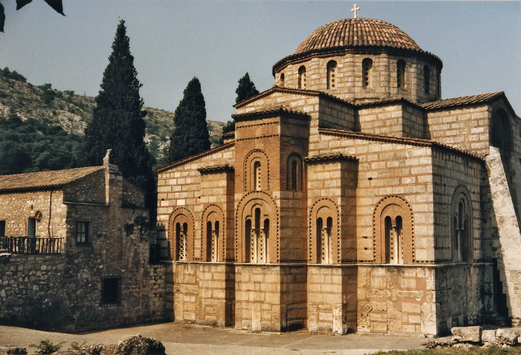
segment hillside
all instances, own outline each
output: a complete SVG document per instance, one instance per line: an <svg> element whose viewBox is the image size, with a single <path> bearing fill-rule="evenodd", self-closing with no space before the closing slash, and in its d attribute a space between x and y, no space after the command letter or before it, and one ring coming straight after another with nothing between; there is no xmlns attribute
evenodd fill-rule
<svg viewBox="0 0 521 355"><path fill-rule="evenodd" d="M87 123L92 119L92 114L95 103L94 98L82 95L77 95L72 91L66 90L62 92L52 88L52 84L47 84L36 86L26 82L26 78L15 71L12 72L7 68L0 70L0 118L8 119L17 115L24 122L33 119L40 122L62 127L68 135L82 136ZM147 128L145 140L151 152L157 160L159 165L163 164L165 156L168 150L170 133L174 127L173 122L173 112L145 107L148 114L145 118ZM212 146L217 145L221 135L224 122L208 121L208 127Z"/></svg>

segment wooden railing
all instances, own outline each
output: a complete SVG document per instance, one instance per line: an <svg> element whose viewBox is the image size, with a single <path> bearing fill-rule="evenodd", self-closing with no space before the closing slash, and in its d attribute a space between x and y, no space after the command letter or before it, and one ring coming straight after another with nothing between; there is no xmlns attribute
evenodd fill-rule
<svg viewBox="0 0 521 355"><path fill-rule="evenodd" d="M0 237L0 248L14 254L58 254L63 253L63 238L43 238L22 236L24 237Z"/></svg>

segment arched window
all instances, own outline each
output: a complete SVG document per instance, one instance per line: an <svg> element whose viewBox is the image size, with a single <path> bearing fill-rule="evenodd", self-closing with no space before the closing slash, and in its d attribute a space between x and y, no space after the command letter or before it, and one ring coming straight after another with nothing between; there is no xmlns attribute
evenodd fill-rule
<svg viewBox="0 0 521 355"><path fill-rule="evenodd" d="M501 151L506 152L511 151L512 147L512 138L510 125L508 117L505 111L500 109L493 113L491 122L490 127L489 140L490 138L490 145L499 148Z"/></svg>
<svg viewBox="0 0 521 355"><path fill-rule="evenodd" d="M365 87L371 87L372 85L373 67L372 69L373 64L372 60L368 58L365 58L362 63L362 86Z"/></svg>
<svg viewBox="0 0 521 355"><path fill-rule="evenodd" d="M281 87L284 87L285 85L284 86L285 82L285 77L284 73L281 73L280 76L280 81Z"/></svg>
<svg viewBox="0 0 521 355"><path fill-rule="evenodd" d="M287 171L288 175L287 178L288 179L287 186L288 191L302 191L302 162L301 157L297 154L291 154L288 160Z"/></svg>
<svg viewBox="0 0 521 355"><path fill-rule="evenodd" d="M260 191L262 188L262 176L261 163L258 161L257 160L254 164L254 187L256 191Z"/></svg>
<svg viewBox="0 0 521 355"><path fill-rule="evenodd" d="M470 262L472 257L471 238L472 234L471 229L471 223L472 217L470 201L468 199L468 191L464 186L460 186L456 190L453 196L451 217L452 221L451 225L452 247L452 260L455 262Z"/></svg>
<svg viewBox="0 0 521 355"><path fill-rule="evenodd" d="M268 263L269 226L269 219L261 217L261 208L255 208L253 221L250 217L246 221L246 235L248 240L246 244L249 251L249 263Z"/></svg>
<svg viewBox="0 0 521 355"><path fill-rule="evenodd" d="M339 262L337 256L337 245L338 241L337 228L337 209L335 204L331 201L327 199L323 199L318 201L312 209L310 218L311 220L309 262L320 264L332 264Z"/></svg>
<svg viewBox="0 0 521 355"><path fill-rule="evenodd" d="M299 69L298 74L298 88L301 89L306 89L307 85L306 70L307 69L303 66L302 65Z"/></svg>
<svg viewBox="0 0 521 355"><path fill-rule="evenodd" d="M183 261L192 260L193 254L192 256L193 230L193 218L191 212L185 208L181 207L173 211L170 219L169 226L169 230L171 250L171 255L174 260L179 261Z"/></svg>
<svg viewBox="0 0 521 355"><path fill-rule="evenodd" d="M430 90L430 68L426 65L425 64L423 73L424 75L424 92L427 97L429 96Z"/></svg>
<svg viewBox="0 0 521 355"><path fill-rule="evenodd" d="M402 217L398 215L393 218L390 216L385 216L385 245L386 243L385 251L386 254L385 259L385 263L394 264L403 264L403 257L402 251L403 249L401 232L402 234Z"/></svg>
<svg viewBox="0 0 521 355"><path fill-rule="evenodd" d="M334 89L336 86L336 77L337 65L336 61L329 61L327 65L327 89Z"/></svg>
<svg viewBox="0 0 521 355"><path fill-rule="evenodd" d="M375 209L374 219L375 231L375 262L379 263L396 264L407 264L411 263L415 260L413 245L412 212L408 203L400 197L396 196L392 196L384 198L380 201Z"/></svg>
<svg viewBox="0 0 521 355"><path fill-rule="evenodd" d="M219 261L218 253L219 237L219 224L218 220L212 223L212 221L207 221L206 238L206 250L207 256L206 261L217 262Z"/></svg>
<svg viewBox="0 0 521 355"><path fill-rule="evenodd" d="M267 154L257 148L247 154L244 161L244 184L245 191L264 191L269 190L270 185L269 180L270 180L269 171L269 162Z"/></svg>
<svg viewBox="0 0 521 355"><path fill-rule="evenodd" d="M175 232L176 248L177 252L175 256L175 260L183 261L187 261L187 245L188 223L183 223L177 222L175 225Z"/></svg>
<svg viewBox="0 0 521 355"><path fill-rule="evenodd" d="M397 65L397 88L400 89L404 89L405 87L405 74L406 64L404 60L398 60Z"/></svg>

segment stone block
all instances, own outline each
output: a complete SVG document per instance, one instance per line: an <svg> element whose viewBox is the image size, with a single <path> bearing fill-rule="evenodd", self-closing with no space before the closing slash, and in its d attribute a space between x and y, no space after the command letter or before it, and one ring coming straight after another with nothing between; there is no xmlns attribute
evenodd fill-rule
<svg viewBox="0 0 521 355"><path fill-rule="evenodd" d="M519 332L512 329L509 329L501 328L496 330L496 339L498 344L505 345L513 346L518 344L518 337L520 336Z"/></svg>
<svg viewBox="0 0 521 355"><path fill-rule="evenodd" d="M481 333L482 329L481 326L472 326L468 327L455 327L451 328L451 332L453 335L453 340L458 342L477 343L481 343Z"/></svg>
<svg viewBox="0 0 521 355"><path fill-rule="evenodd" d="M484 344L485 342L492 343L496 342L496 330L494 329L484 329L486 330L482 330L481 339L481 340Z"/></svg>

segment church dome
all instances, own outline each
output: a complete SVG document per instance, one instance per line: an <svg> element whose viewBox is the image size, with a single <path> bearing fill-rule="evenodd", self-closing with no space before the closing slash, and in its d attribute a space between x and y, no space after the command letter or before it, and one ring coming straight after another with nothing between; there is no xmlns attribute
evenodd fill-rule
<svg viewBox="0 0 521 355"><path fill-rule="evenodd" d="M359 47L365 46L376 47L387 47L404 49L416 51L422 51L415 41L404 32L397 27L387 22L381 20L361 18L353 18L335 21L324 25L317 29L300 44L292 55L297 55L312 52L322 51L334 48Z"/></svg>

